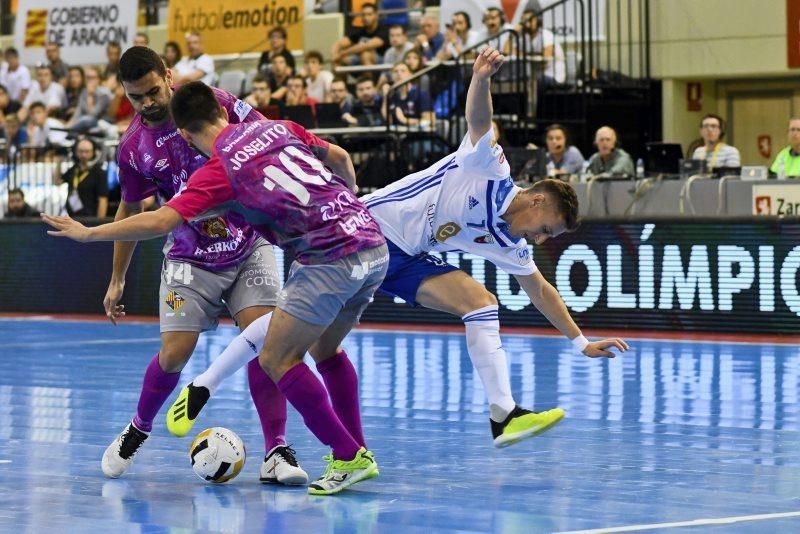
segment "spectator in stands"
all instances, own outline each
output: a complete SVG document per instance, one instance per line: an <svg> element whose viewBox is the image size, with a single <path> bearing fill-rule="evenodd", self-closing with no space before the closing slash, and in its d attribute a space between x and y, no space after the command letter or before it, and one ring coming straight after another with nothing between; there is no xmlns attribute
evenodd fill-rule
<svg viewBox="0 0 800 534"><path fill-rule="evenodd" d="M627 176L631 177L635 175L633 160L629 154L618 146L618 139L616 131L612 128L608 126L603 126L597 130L595 138L595 144L598 151L589 158L588 165L588 172L593 175L608 175Z"/></svg>
<svg viewBox="0 0 800 534"><path fill-rule="evenodd" d="M8 190L8 210L5 214L5 218L28 218L39 217L39 212L25 202L24 192L18 188Z"/></svg>
<svg viewBox="0 0 800 534"><path fill-rule="evenodd" d="M490 39L486 44L499 50L504 50L505 44L508 38L508 33L500 35L503 30L511 27L506 22L504 13L499 7L490 7L485 11L483 19L484 29L478 34L478 43Z"/></svg>
<svg viewBox="0 0 800 534"><path fill-rule="evenodd" d="M286 87L287 89L285 99L286 106L306 105L311 106L313 113L316 113L316 106L318 101L307 94L307 85L304 77L298 74L289 76Z"/></svg>
<svg viewBox="0 0 800 534"><path fill-rule="evenodd" d="M173 41L169 41L165 43L162 55L164 61L167 68L173 69L177 63L181 61L182 57L182 54L180 46L177 42Z"/></svg>
<svg viewBox="0 0 800 534"><path fill-rule="evenodd" d="M541 26L541 20L538 14L533 9L526 9L523 13L517 31L522 36L524 50L529 54L542 55L546 63L540 72L540 80L546 86L566 83L566 64L564 50L557 41L553 32ZM521 53L510 40L505 43L504 53L516 55Z"/></svg>
<svg viewBox="0 0 800 534"><path fill-rule="evenodd" d="M109 123L116 126L117 135L120 135L126 131L135 114L133 107L126 95L124 88L116 75L107 80L106 87L109 88L109 80L113 83L110 87L111 97L105 120Z"/></svg>
<svg viewBox="0 0 800 534"><path fill-rule="evenodd" d="M92 141L86 138L81 138L75 144L73 152L74 165L67 170L60 178L56 180L57 184L68 183L68 198L65 208L69 215L73 217L79 216L105 218L107 213L108 205L108 191L107 174L99 160L99 151Z"/></svg>
<svg viewBox="0 0 800 534"><path fill-rule="evenodd" d="M253 79L251 87L251 92L245 99L246 102L266 117L274 119L280 118L281 113L280 108L283 104L281 101L273 99L271 90L268 81L263 75L257 74ZM275 107L278 108L277 113Z"/></svg>
<svg viewBox="0 0 800 534"><path fill-rule="evenodd" d="M468 13L463 11L459 11L454 13L451 20L451 24L446 25L445 38L445 43L437 54L437 58L441 61L453 59L458 57L467 49L477 44L480 38L480 33L472 28L471 19Z"/></svg>
<svg viewBox="0 0 800 534"><path fill-rule="evenodd" d="M19 103L10 99L7 89L2 85L0 85L0 130L5 127L6 117L9 115L17 113L21 107Z"/></svg>
<svg viewBox="0 0 800 534"><path fill-rule="evenodd" d="M334 76L332 72L322 69L322 65L324 61L322 54L314 49L306 53L304 61L305 78L308 96L319 102L325 102Z"/></svg>
<svg viewBox="0 0 800 534"><path fill-rule="evenodd" d="M31 89L27 96L19 113L21 121L27 121L29 109L34 102L40 102L44 103L48 113L55 116L60 115L67 105L66 94L63 86L54 82L54 74L51 66L41 66L37 68L37 81L32 84Z"/></svg>
<svg viewBox="0 0 800 534"><path fill-rule="evenodd" d="M545 130L545 140L547 149L546 164L548 176L565 179L571 175L577 175L582 171L585 160L582 154L578 148L568 144L568 134L565 127L559 124L552 124Z"/></svg>
<svg viewBox="0 0 800 534"><path fill-rule="evenodd" d="M122 49L120 43L111 40L106 47L107 63L102 75L103 79L107 79L112 75L116 75L119 70L119 66Z"/></svg>
<svg viewBox="0 0 800 534"><path fill-rule="evenodd" d="M72 131L83 133L87 132L98 125L98 122L103 119L106 115L112 99L112 94L108 89L100 84L100 74L98 68L89 66L85 71L86 85L80 95L78 106L72 118L67 125Z"/></svg>
<svg viewBox="0 0 800 534"><path fill-rule="evenodd" d="M382 98L378 93L374 82L372 78L369 74L364 74L358 80L356 84L356 101L352 107L352 112L347 114L343 115L343 119L352 125L363 126L378 126L386 124L381 111L382 107Z"/></svg>
<svg viewBox="0 0 800 534"><path fill-rule="evenodd" d="M392 65L403 60L406 53L415 46L408 41L408 37L405 27L398 24L396 24L389 27L388 33L390 46L386 51L383 58L383 63Z"/></svg>
<svg viewBox="0 0 800 534"><path fill-rule="evenodd" d="M355 28L351 34L334 43L332 50L332 62L336 65L345 65L352 64L373 65L380 62L389 45L388 29L380 21L376 5L372 3L364 3L360 14L363 24L361 28Z"/></svg>
<svg viewBox="0 0 800 534"><path fill-rule="evenodd" d="M434 59L439 51L442 47L445 41L444 35L440 32L440 24L438 18L432 15L425 15L421 21L421 31L415 40L415 46L421 50L426 62Z"/></svg>
<svg viewBox="0 0 800 534"><path fill-rule="evenodd" d="M52 68L53 79L63 87L66 86L68 71L69 66L61 59L61 49L60 45L54 42L47 42L45 46L45 50L48 66Z"/></svg>
<svg viewBox="0 0 800 534"><path fill-rule="evenodd" d="M178 61L173 70L173 81L176 85L180 85L188 83L192 81L201 81L207 85L214 84L215 72L214 62L210 55L204 53L204 47L200 35L196 32L192 32L186 35L187 56Z"/></svg>
<svg viewBox="0 0 800 534"><path fill-rule="evenodd" d="M20 64L18 50L12 47L5 50L5 56L6 63L0 69L0 84L4 85L8 92L10 99L21 104L25 99L30 89L32 84L30 72L26 66Z"/></svg>
<svg viewBox="0 0 800 534"><path fill-rule="evenodd" d="M6 143L5 151L9 155L13 155L19 147L27 144L28 139L27 134L27 130L23 128L20 120L16 114L9 114L5 116L4 136Z"/></svg>
<svg viewBox="0 0 800 534"><path fill-rule="evenodd" d="M149 37L146 33L140 32L135 35L132 46L138 46L149 47Z"/></svg>
<svg viewBox="0 0 800 534"><path fill-rule="evenodd" d="M63 120L71 120L78 106L80 96L85 86L85 72L82 66L70 66L68 73L68 79L65 91L67 105L62 115Z"/></svg>
<svg viewBox="0 0 800 534"><path fill-rule="evenodd" d="M346 113L352 113L353 97L349 92L345 80L341 78L335 78L331 86L331 90L329 96L329 102L338 104L343 115Z"/></svg>
<svg viewBox="0 0 800 534"><path fill-rule="evenodd" d="M397 88L391 95L384 107L384 112L386 120L393 124L425 127L433 124L435 117L433 111L432 103L429 93L420 89L414 84L404 84ZM394 85L408 80L411 76L411 71L405 63L397 63L392 70L392 78ZM388 94L390 87L385 84L384 91Z"/></svg>
<svg viewBox="0 0 800 534"><path fill-rule="evenodd" d="M272 59L279 55L284 57L288 66L291 68L293 74L296 70L295 60L291 52L287 48L287 41L288 35L286 29L280 26L269 29L268 36L270 44L270 50L263 52L259 59L258 70L266 76L269 75Z"/></svg>
<svg viewBox="0 0 800 534"><path fill-rule="evenodd" d="M781 178L785 177L800 178L800 118L793 118L789 120L788 131L788 141L789 145L779 152L770 168L770 172Z"/></svg>
<svg viewBox="0 0 800 534"><path fill-rule="evenodd" d="M287 90L286 86L290 76L293 75L293 72L282 55L277 55L272 58L270 72L268 77L268 81L272 94L272 98L278 100L283 101Z"/></svg>
<svg viewBox="0 0 800 534"><path fill-rule="evenodd" d="M715 169L724 168L732 168L741 167L741 160L739 150L723 142L725 131L725 122L721 117L715 114L708 114L701 120L700 134L704 142L704 146L697 148L694 152L692 159L705 161L705 170L712 173Z"/></svg>
<svg viewBox="0 0 800 534"><path fill-rule="evenodd" d="M408 51L402 60L409 68L411 75L415 75L425 67L422 55L418 49L415 48ZM427 75L423 75L418 82L420 89L429 93L430 87L430 80Z"/></svg>
<svg viewBox="0 0 800 534"><path fill-rule="evenodd" d="M67 134L64 123L54 117L49 117L45 105L41 102L33 102L30 107L30 117L27 123L27 133L28 143L31 147L40 148L50 147L55 145L62 146L66 140Z"/></svg>

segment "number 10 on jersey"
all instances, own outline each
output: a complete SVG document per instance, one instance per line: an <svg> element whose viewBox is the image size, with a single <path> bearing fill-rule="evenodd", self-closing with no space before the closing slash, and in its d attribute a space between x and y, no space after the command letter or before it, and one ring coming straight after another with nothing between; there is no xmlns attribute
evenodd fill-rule
<svg viewBox="0 0 800 534"><path fill-rule="evenodd" d="M302 152L297 147L291 146L286 148L279 154L278 158L283 168L275 165L269 165L262 170L265 175L263 184L265 188L271 191L278 185L296 198L304 205L308 205L310 198L310 193L304 184L323 185L332 180L332 173L326 169L319 160ZM297 164L298 159L310 166L318 174L309 174Z"/></svg>

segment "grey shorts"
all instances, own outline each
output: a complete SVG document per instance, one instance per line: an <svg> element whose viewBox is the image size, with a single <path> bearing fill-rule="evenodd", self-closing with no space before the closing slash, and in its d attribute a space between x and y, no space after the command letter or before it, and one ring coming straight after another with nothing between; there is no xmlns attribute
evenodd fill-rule
<svg viewBox="0 0 800 534"><path fill-rule="evenodd" d="M239 266L220 271L210 271L188 263L164 260L160 290L160 332L182 331L201 332L216 329L220 315L226 306L232 316L247 308L257 306L276 306L280 280L272 247L265 241L259 240L247 260Z"/></svg>
<svg viewBox="0 0 800 534"><path fill-rule="evenodd" d="M328 325L338 318L357 323L363 311L372 300L375 292L383 280L389 266L389 254L386 245L357 252L328 264L304 265L297 262L293 263L283 290L279 294L278 307L294 317L306 322L317 325Z"/></svg>

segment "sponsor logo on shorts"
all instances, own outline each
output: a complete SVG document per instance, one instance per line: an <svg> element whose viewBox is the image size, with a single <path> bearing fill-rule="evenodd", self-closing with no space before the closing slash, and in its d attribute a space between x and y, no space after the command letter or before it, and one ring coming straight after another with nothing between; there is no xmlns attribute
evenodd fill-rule
<svg viewBox="0 0 800 534"><path fill-rule="evenodd" d="M437 241L444 242L448 239L455 236L461 231L461 227L454 222L450 222L442 225L437 229L435 236Z"/></svg>
<svg viewBox="0 0 800 534"><path fill-rule="evenodd" d="M228 239L231 235L224 218L222 217L218 217L216 218L203 221L201 225L203 233L209 237L216 239Z"/></svg>
<svg viewBox="0 0 800 534"><path fill-rule="evenodd" d="M385 255L378 259L367 262L362 262L361 264L353 266L351 273L351 278L355 280L363 280L368 275L372 273L376 268L386 264L389 260L389 256Z"/></svg>
<svg viewBox="0 0 800 534"><path fill-rule="evenodd" d="M179 311L184 305L186 301L183 297L173 290L168 293L165 300L166 304L174 311Z"/></svg>
<svg viewBox="0 0 800 534"><path fill-rule="evenodd" d="M241 273L240 279L244 279L246 287L250 288L255 287L260 287L264 286L271 287L279 287L278 276L278 272L276 271L265 268L259 268L255 269L249 269Z"/></svg>
<svg viewBox="0 0 800 534"><path fill-rule="evenodd" d="M494 244L495 242L494 238L489 234L485 234L475 238L473 242L480 244Z"/></svg>

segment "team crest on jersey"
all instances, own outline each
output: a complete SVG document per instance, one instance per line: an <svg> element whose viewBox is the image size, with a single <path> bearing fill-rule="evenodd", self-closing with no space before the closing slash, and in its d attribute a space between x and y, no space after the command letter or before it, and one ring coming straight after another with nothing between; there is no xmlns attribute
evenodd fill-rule
<svg viewBox="0 0 800 534"><path fill-rule="evenodd" d="M475 243L482 244L494 244L495 242L494 238L489 234L485 234L477 237L474 240Z"/></svg>
<svg viewBox="0 0 800 534"><path fill-rule="evenodd" d="M440 242L444 242L448 239L455 236L461 231L461 227L454 222L450 222L442 225L438 228L435 234L436 240Z"/></svg>
<svg viewBox="0 0 800 534"><path fill-rule="evenodd" d="M185 299L173 290L168 293L165 300L166 304L174 311L177 311L181 309L185 303Z"/></svg>
<svg viewBox="0 0 800 534"><path fill-rule="evenodd" d="M471 211L474 208L479 205L479 201L475 198L473 196L469 196L468 202L468 206Z"/></svg>
<svg viewBox="0 0 800 534"><path fill-rule="evenodd" d="M230 233L225 220L221 216L214 219L210 219L202 222L202 231L208 236L215 239L226 239L230 237Z"/></svg>

